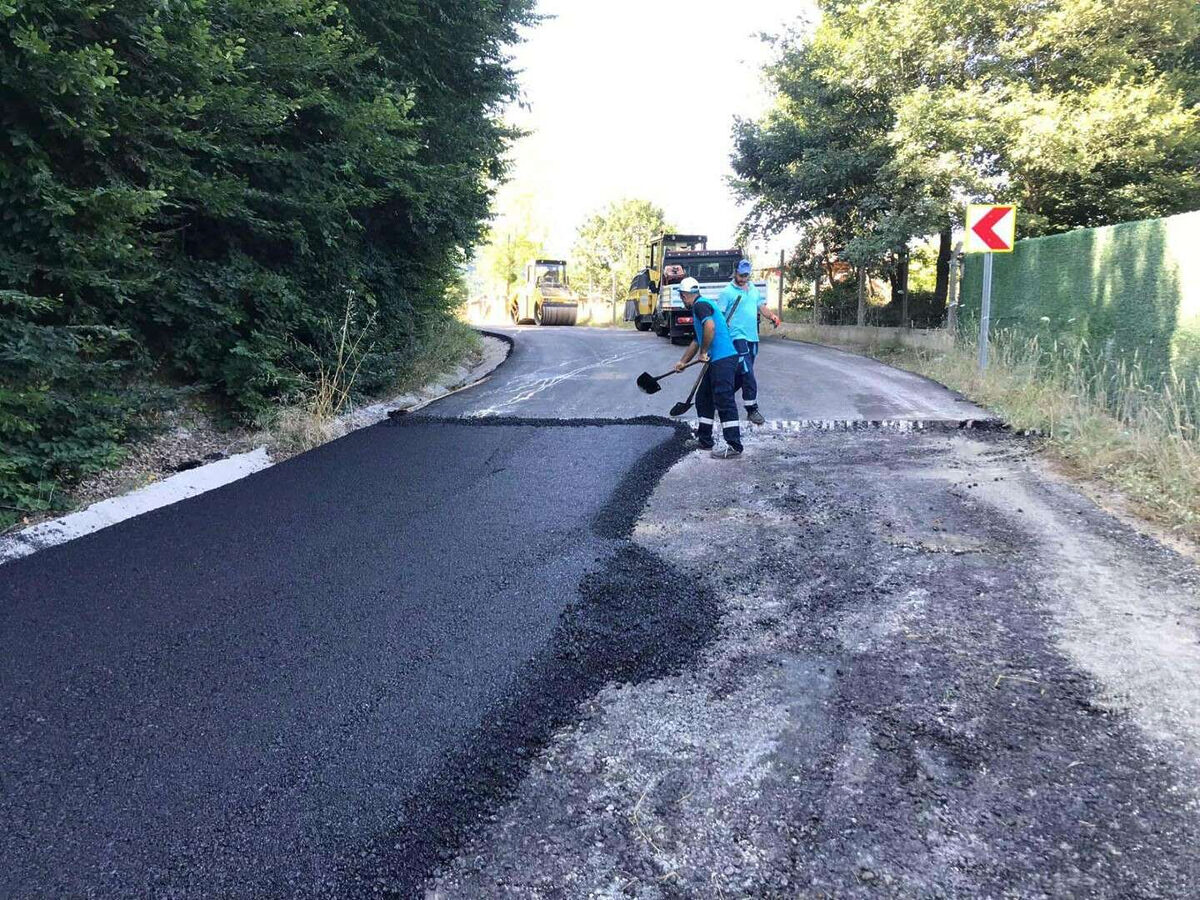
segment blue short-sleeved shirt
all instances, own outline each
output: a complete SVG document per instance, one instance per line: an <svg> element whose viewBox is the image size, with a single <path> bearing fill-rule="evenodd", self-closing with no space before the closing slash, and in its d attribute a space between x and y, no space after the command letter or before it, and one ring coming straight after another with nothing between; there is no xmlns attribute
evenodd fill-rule
<svg viewBox="0 0 1200 900"><path fill-rule="evenodd" d="M737 355L728 327L723 316L720 312L716 301L700 298L692 306L693 324L697 342L703 347L703 334L705 320L712 319L715 327L713 341L709 348L709 359L713 361Z"/></svg>
<svg viewBox="0 0 1200 900"><path fill-rule="evenodd" d="M748 283L746 289L741 289L731 281L722 291L718 298L718 305L726 315L740 295L741 301L729 324L729 330L732 338L755 342L759 342L758 323L758 309L762 301L759 292L753 283Z"/></svg>

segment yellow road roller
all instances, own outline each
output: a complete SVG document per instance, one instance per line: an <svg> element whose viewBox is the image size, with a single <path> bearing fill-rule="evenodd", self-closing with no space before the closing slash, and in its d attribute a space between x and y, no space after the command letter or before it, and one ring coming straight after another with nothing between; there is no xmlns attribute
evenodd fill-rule
<svg viewBox="0 0 1200 900"><path fill-rule="evenodd" d="M509 297L509 314L514 324L561 325L575 325L578 317L579 298L569 288L565 260L537 259L525 265L524 282L516 285L514 293Z"/></svg>

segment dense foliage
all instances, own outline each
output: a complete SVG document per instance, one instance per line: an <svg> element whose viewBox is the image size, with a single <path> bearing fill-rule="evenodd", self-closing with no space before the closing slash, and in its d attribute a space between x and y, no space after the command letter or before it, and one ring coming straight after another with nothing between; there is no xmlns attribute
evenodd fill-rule
<svg viewBox="0 0 1200 900"><path fill-rule="evenodd" d="M382 387L428 324L447 313L446 287L479 239L510 134L497 115L517 89L505 49L535 17L526 0L0 0L0 302L0 504L23 509L47 504L48 485L109 463L136 418L147 380L205 387L224 399L233 414L247 419L299 388L326 353L347 309L370 331L361 387Z"/></svg>
<svg viewBox="0 0 1200 900"><path fill-rule="evenodd" d="M763 233L799 224L808 236L797 261L805 271L818 272L822 259L830 256L893 273L913 235L944 234L938 289L942 291L950 222L960 222L966 201L1018 203L1020 237L1171 214L1200 206L1200 21L1195 0L1038 0L820 0L821 22L814 30L779 37L767 75L777 97L773 108L759 120L736 124L736 190L753 205L745 228Z"/></svg>

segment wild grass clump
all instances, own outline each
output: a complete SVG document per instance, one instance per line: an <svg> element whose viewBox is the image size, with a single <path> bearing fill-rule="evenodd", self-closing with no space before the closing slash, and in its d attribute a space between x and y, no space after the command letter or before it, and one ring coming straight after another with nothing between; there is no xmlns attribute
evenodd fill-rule
<svg viewBox="0 0 1200 900"><path fill-rule="evenodd" d="M352 305L348 303L342 322L330 330L330 339L335 349L328 364L316 357L314 373L307 377L308 388L297 402L281 406L266 424L264 437L277 455L288 456L300 453L341 436L348 430L339 417L350 410L355 396L355 387L364 359L373 349L364 339L374 325L374 315L357 324ZM477 332L457 319L438 317L425 327L398 368L397 376L384 394L390 397L412 392L478 356L480 340Z"/></svg>
<svg viewBox="0 0 1200 900"><path fill-rule="evenodd" d="M1193 540L1200 540L1200 377L1186 378L1175 372L1147 373L1135 359L1113 359L1080 341L1060 338L1047 341L1018 332L1001 330L990 343L990 362L986 375L978 373L976 344L963 339L944 351L889 349L874 354L890 363L924 374L957 390L1001 415L1012 427L1044 434L1048 448L1079 474L1103 480L1125 494L1142 514Z"/></svg>

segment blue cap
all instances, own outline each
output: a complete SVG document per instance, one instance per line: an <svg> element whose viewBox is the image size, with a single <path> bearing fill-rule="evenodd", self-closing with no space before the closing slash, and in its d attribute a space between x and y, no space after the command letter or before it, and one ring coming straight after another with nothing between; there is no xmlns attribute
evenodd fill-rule
<svg viewBox="0 0 1200 900"><path fill-rule="evenodd" d="M738 263L736 271L738 275L749 275L752 271L752 266L749 260L743 259Z"/></svg>

